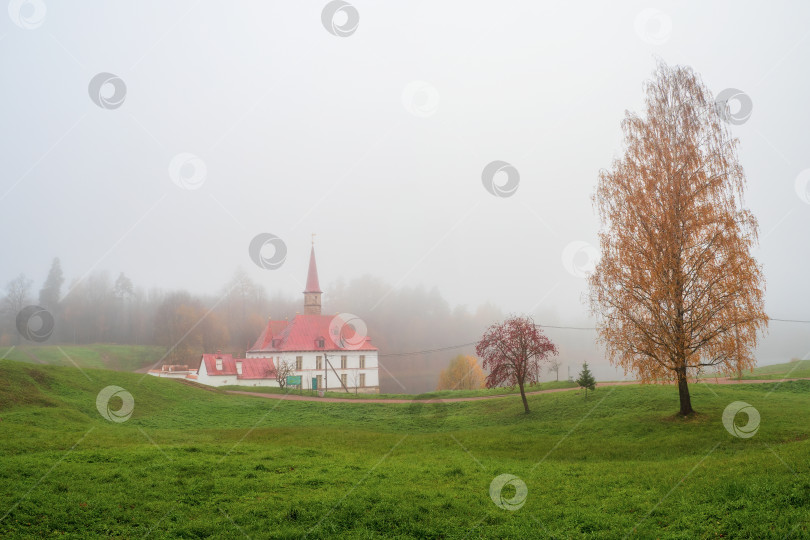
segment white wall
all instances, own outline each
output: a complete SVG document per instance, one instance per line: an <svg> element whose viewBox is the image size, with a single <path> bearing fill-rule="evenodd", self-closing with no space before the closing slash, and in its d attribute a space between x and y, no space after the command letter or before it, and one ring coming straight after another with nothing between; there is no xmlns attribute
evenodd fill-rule
<svg viewBox="0 0 810 540"><path fill-rule="evenodd" d="M303 389L308 389L312 388L312 378L320 375L323 381L328 385L327 390L343 391L339 379L340 375L346 374L346 384L350 391L354 391L357 385L357 392L379 392L379 373L377 351L362 352L365 357L365 367L360 370L359 365L361 352L355 351L325 351L334 370L328 367L324 359L324 352L290 352L272 357L275 365L285 361L295 366L297 357L302 356L302 370L294 370L294 374L302 376ZM235 385L275 387L279 386L275 378L261 379L238 379L236 375L209 375L206 370L205 362L201 362L196 381L202 384L213 386ZM268 357L267 354L257 353L247 353L248 358ZM347 356L347 369L341 369L341 355ZM322 356L322 369L316 370L316 356ZM365 387L360 387L360 373L365 374Z"/></svg>
<svg viewBox="0 0 810 540"><path fill-rule="evenodd" d="M209 375L206 369L205 362L202 362L198 371L196 382L211 386L237 385L246 386L254 386L277 387L279 386L275 378L261 379L238 379L236 375Z"/></svg>
<svg viewBox="0 0 810 540"><path fill-rule="evenodd" d="M365 389L379 391L379 372L377 351L311 351L287 352L272 356L274 362L277 367L280 362L286 362L295 367L297 356L302 357L302 370L295 370L295 375L302 376L303 388L308 389L312 387L311 379L320 375L327 385L327 390L344 390L339 381L339 375L347 374L347 385L352 392L357 384L359 387L359 373L365 374ZM344 354L347 358L347 369L341 369L341 358ZM322 356L322 369L316 369L316 356ZM246 357L263 357L268 355L261 353L248 353ZM359 365L361 354L365 356L365 367L360 370ZM329 356L329 360L334 371L325 363L324 355Z"/></svg>
<svg viewBox="0 0 810 540"><path fill-rule="evenodd" d="M172 372L166 371L149 371L149 374L155 376L165 378L177 378L179 379L186 378L189 372L181 371L176 371Z"/></svg>

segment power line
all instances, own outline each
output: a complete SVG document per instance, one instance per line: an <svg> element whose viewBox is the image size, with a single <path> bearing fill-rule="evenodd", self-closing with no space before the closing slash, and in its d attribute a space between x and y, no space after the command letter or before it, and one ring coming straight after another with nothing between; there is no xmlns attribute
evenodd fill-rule
<svg viewBox="0 0 810 540"><path fill-rule="evenodd" d="M466 347L477 344L477 341L467 343L448 346L432 349L399 353L380 354L379 357L399 357L433 353L456 349ZM597 327L583 327L567 326L545 325L536 324L535 326L545 328L571 330L588 330L595 331ZM810 324L810 320L802 320L769 318L769 321L791 323L795 323Z"/></svg>
<svg viewBox="0 0 810 540"><path fill-rule="evenodd" d="M477 341L461 344L426 350L397 353L382 354L378 357L397 357L424 354L461 348L477 344ZM564 326L542 325L534 325L540 327L556 329L585 330L595 330L595 327L582 327Z"/></svg>
<svg viewBox="0 0 810 540"><path fill-rule="evenodd" d="M478 342L476 341L468 343L427 350L407 352L401 353L393 353L377 355L380 357L395 357L406 356L424 354L435 352L439 352L449 350L475 345Z"/></svg>
<svg viewBox="0 0 810 540"><path fill-rule="evenodd" d="M580 330L596 330L596 328L594 327L582 327L564 326L542 325L536 325L534 326L545 328L559 329Z"/></svg>

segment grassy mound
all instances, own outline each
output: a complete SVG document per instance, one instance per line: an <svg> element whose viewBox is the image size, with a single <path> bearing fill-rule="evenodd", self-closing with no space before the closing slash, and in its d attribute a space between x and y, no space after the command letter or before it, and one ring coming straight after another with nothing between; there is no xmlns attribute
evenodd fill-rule
<svg viewBox="0 0 810 540"><path fill-rule="evenodd" d="M803 360L795 359L790 362L759 367L754 369L753 373L743 373L742 378L750 380L761 379L803 378L810 378L810 360Z"/></svg>
<svg viewBox="0 0 810 540"><path fill-rule="evenodd" d="M161 347L107 344L77 345L27 345L6 348L0 352L0 358L42 365L77 366L84 368L96 368L120 371L134 371L152 366L164 356L165 349Z"/></svg>

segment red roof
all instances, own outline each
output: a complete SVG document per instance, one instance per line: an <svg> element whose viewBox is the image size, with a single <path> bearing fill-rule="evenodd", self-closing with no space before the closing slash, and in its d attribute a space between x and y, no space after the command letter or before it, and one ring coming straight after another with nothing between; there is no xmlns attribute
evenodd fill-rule
<svg viewBox="0 0 810 540"><path fill-rule="evenodd" d="M314 245L311 250L308 272L307 276L306 289L304 292L322 292L320 289L319 284L316 261L314 251Z"/></svg>
<svg viewBox="0 0 810 540"><path fill-rule="evenodd" d="M347 323L352 321L344 321L337 315L298 314L291 322L283 321L269 321L267 327L249 352L253 353L266 352L335 350L350 350L373 351L378 349L371 344L369 337L351 332L347 336ZM341 332L345 340L342 344L334 342L339 341ZM319 346L322 339L324 346Z"/></svg>
<svg viewBox="0 0 810 540"><path fill-rule="evenodd" d="M273 339L279 336L288 324L288 321L273 320L269 320L265 329L254 344L251 350L265 350L270 347Z"/></svg>
<svg viewBox="0 0 810 540"><path fill-rule="evenodd" d="M262 379L275 377L275 367L272 358L256 358L234 359L231 354L202 354L200 369L204 361L207 375L222 375L235 376L239 379ZM242 375L238 374L236 366L237 362L241 362L242 366ZM222 369L217 369L216 364L218 359L222 359Z"/></svg>

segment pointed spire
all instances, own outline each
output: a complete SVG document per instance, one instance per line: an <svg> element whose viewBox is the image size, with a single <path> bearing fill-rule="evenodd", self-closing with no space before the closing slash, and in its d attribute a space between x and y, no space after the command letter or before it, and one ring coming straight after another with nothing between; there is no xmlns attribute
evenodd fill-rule
<svg viewBox="0 0 810 540"><path fill-rule="evenodd" d="M313 236L313 243L311 251L306 286L304 293L304 315L321 315L321 296L322 292L320 289L318 277L317 268L314 250L314 233Z"/></svg>
<svg viewBox="0 0 810 540"><path fill-rule="evenodd" d="M314 244L311 250L308 272L305 293L320 293L323 291L320 290L314 249Z"/></svg>

